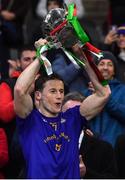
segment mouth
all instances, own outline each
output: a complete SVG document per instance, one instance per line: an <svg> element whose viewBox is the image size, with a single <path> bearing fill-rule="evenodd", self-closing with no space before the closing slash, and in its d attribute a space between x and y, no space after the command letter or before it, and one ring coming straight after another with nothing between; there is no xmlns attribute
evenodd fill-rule
<svg viewBox="0 0 125 180"><path fill-rule="evenodd" d="M105 78L106 77L110 74L107 72L102 72L102 74Z"/></svg>
<svg viewBox="0 0 125 180"><path fill-rule="evenodd" d="M122 46L125 46L125 41L121 41L119 44Z"/></svg>
<svg viewBox="0 0 125 180"><path fill-rule="evenodd" d="M55 103L56 108L61 108L62 104L63 103Z"/></svg>
<svg viewBox="0 0 125 180"><path fill-rule="evenodd" d="M103 75L108 75L110 73L106 72L102 72Z"/></svg>

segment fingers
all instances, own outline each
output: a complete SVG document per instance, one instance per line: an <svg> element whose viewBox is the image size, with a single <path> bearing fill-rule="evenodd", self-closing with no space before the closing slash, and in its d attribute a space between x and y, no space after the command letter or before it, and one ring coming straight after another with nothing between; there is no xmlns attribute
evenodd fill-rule
<svg viewBox="0 0 125 180"><path fill-rule="evenodd" d="M85 131L87 135L91 136L92 137L94 135L92 131L90 129L86 129Z"/></svg>
<svg viewBox="0 0 125 180"><path fill-rule="evenodd" d="M45 39L40 38L38 41L35 41L34 45L36 48L40 48L39 47L44 45L48 43L49 42Z"/></svg>
<svg viewBox="0 0 125 180"><path fill-rule="evenodd" d="M104 42L107 44L111 44L115 41L117 40L118 36L116 32L117 31L112 30L110 31L109 32L105 38Z"/></svg>
<svg viewBox="0 0 125 180"><path fill-rule="evenodd" d="M17 68L17 62L18 61L9 59L8 62L11 67L16 68Z"/></svg>

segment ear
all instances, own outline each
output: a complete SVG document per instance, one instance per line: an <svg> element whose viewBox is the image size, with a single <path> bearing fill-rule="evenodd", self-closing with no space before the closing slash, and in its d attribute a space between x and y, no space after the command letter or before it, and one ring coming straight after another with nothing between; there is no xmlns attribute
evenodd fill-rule
<svg viewBox="0 0 125 180"><path fill-rule="evenodd" d="M41 100L42 95L40 91L36 91L35 94L35 100L39 100L37 101Z"/></svg>

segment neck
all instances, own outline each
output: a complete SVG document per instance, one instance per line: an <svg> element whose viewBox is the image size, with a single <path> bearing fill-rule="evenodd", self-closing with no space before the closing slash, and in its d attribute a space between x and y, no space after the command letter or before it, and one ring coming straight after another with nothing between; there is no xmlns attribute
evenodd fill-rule
<svg viewBox="0 0 125 180"><path fill-rule="evenodd" d="M47 117L57 117L58 115L58 113L53 113L47 110L45 110L41 108L37 108L40 113Z"/></svg>

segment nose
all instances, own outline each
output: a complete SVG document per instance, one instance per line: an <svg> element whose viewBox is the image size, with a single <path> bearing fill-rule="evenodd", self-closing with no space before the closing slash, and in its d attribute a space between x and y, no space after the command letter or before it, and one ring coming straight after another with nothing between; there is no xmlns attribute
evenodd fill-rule
<svg viewBox="0 0 125 180"><path fill-rule="evenodd" d="M61 92L57 92L56 97L56 98L61 99L62 97L62 93Z"/></svg>
<svg viewBox="0 0 125 180"><path fill-rule="evenodd" d="M104 64L103 69L107 69L108 68L107 64Z"/></svg>

